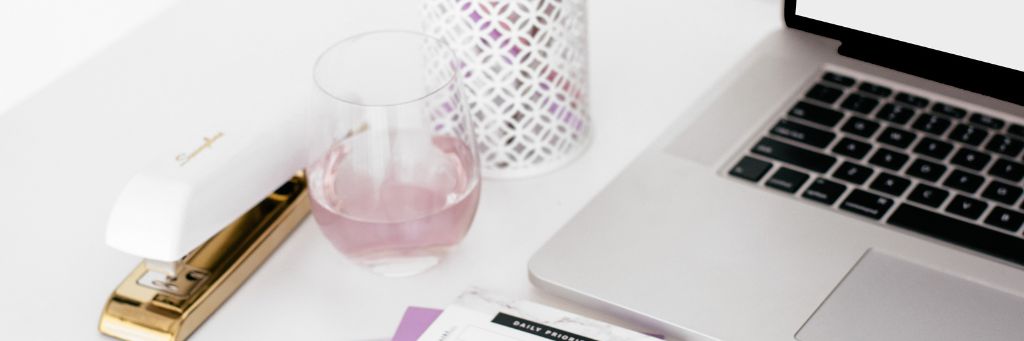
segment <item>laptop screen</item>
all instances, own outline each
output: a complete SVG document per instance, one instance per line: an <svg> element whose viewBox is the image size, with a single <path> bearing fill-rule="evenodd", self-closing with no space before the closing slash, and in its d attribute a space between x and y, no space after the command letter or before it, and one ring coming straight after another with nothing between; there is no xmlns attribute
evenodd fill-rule
<svg viewBox="0 0 1024 341"><path fill-rule="evenodd" d="M1024 71L1024 1L1016 0L862 0L858 1L840 0L798 0L795 10L797 15L872 34L1020 71Z"/></svg>

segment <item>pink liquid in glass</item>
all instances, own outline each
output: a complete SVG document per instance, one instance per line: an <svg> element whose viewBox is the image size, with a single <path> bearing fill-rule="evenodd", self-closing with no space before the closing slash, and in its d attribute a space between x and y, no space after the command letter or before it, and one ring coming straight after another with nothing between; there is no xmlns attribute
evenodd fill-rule
<svg viewBox="0 0 1024 341"><path fill-rule="evenodd" d="M383 133L368 132L346 140L330 149L324 157L309 167L313 214L326 238L341 252L378 273L396 276L418 273L438 263L447 251L464 237L474 217L479 197L479 177L471 150L460 139L403 132Z"/></svg>

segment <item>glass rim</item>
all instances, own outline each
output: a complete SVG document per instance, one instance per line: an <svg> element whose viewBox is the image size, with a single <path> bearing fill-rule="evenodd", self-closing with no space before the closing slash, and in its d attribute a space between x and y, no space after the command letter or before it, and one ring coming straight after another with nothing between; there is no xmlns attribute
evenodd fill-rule
<svg viewBox="0 0 1024 341"><path fill-rule="evenodd" d="M356 34L342 39L333 43L322 52L320 54L315 61L313 68L313 79L317 89L332 99L356 106L365 107L390 107L403 105L418 102L430 97L454 83L458 81L458 73L453 64L451 68L451 76L437 87L428 91L421 96L408 100L394 103L380 104L370 104L358 102L351 99L343 98L327 90L321 83L318 73L321 63L327 55L329 53L345 44L364 37L376 35L395 34L403 34L420 37L438 44L443 50L448 52L451 56L453 61L458 62L455 52L450 46L443 41L433 36L420 32L409 30L373 30Z"/></svg>

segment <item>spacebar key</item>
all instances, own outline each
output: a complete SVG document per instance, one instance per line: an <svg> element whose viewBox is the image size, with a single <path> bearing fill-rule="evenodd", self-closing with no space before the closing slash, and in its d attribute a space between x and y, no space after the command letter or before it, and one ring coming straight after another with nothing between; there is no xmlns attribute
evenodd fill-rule
<svg viewBox="0 0 1024 341"><path fill-rule="evenodd" d="M825 173L835 163L836 158L807 149L795 146L769 138L763 138L750 150L754 153L804 168L821 173Z"/></svg>
<svg viewBox="0 0 1024 341"><path fill-rule="evenodd" d="M1024 266L1024 239L1002 233L980 226L906 204L901 204L888 220L888 223L897 226L968 248Z"/></svg>

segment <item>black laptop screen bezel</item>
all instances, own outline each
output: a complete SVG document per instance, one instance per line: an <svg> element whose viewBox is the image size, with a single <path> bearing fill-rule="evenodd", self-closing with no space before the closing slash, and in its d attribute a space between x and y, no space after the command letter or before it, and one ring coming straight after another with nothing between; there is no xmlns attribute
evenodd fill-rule
<svg viewBox="0 0 1024 341"><path fill-rule="evenodd" d="M784 18L788 27L831 38L843 42L838 52L843 55L963 89L1024 106L1024 72L897 40L797 15L796 12L797 0L785 0L784 9Z"/></svg>

